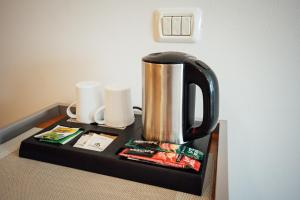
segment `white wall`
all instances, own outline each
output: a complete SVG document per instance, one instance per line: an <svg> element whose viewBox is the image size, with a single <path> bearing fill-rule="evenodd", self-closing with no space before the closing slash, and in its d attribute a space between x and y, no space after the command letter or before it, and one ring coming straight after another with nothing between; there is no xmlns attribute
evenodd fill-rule
<svg viewBox="0 0 300 200"><path fill-rule="evenodd" d="M235 1L231 0L208 1L202 0L168 0L162 1L130 0L126 1L106 0L85 1L73 0L25 0L0 0L0 127L56 102L71 102L75 97L74 84L81 80L97 80L105 84L116 82L129 84L132 88L134 104L141 105L141 58L149 53L167 50L183 51L196 56L213 68L219 78L221 103L220 118L229 120L228 129L230 198L235 200L248 199L299 199L300 157L299 145L300 95L300 2L296 0L268 0ZM203 12L202 40L196 44L167 44L154 42L152 36L151 18L153 10L160 7L194 7L200 7Z"/></svg>

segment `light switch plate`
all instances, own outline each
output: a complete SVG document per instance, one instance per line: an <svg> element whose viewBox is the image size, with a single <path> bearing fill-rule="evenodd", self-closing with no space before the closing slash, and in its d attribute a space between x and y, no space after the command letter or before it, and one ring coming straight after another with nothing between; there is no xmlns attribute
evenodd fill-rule
<svg viewBox="0 0 300 200"><path fill-rule="evenodd" d="M200 34L201 22L202 13L200 9L198 8L170 8L166 9L158 9L154 11L153 22L153 28L154 38L157 42L186 43L193 43L197 42L200 38ZM164 35L163 32L163 27L162 25L163 21L163 17L173 17L171 18L175 17L190 17L191 22L190 25L190 35L186 35L184 31L183 34L179 35Z"/></svg>

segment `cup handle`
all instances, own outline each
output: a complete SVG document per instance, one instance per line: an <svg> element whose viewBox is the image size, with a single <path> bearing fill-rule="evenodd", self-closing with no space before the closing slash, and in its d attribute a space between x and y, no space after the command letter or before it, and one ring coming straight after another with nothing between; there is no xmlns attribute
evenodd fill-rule
<svg viewBox="0 0 300 200"><path fill-rule="evenodd" d="M66 111L67 111L67 115L71 118L76 118L76 114L72 113L71 108L72 106L76 104L76 100L75 102L71 103L68 107Z"/></svg>
<svg viewBox="0 0 300 200"><path fill-rule="evenodd" d="M102 106L98 108L94 113L94 119L96 123L101 125L105 124L105 120L103 119L104 120L99 120L98 121L97 116L100 112L104 111L105 107L106 106Z"/></svg>

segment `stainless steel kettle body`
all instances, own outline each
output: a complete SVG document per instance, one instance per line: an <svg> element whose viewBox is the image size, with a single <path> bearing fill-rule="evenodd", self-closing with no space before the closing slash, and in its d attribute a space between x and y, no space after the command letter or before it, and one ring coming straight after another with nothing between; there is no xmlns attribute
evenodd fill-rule
<svg viewBox="0 0 300 200"><path fill-rule="evenodd" d="M147 140L151 140L169 142L179 144L198 138L202 137L210 133L216 126L218 119L219 105L218 82L216 77L212 70L204 63L187 54L178 52L164 52L151 54L143 58L143 64L142 68L143 78L143 100L142 107L143 137ZM203 120L200 126L194 126L195 98L195 89L196 85L201 88L203 96Z"/></svg>

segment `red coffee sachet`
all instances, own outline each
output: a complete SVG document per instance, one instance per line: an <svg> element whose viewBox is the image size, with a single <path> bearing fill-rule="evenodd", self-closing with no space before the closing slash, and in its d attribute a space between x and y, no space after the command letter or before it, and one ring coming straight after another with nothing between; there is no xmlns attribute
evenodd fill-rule
<svg viewBox="0 0 300 200"><path fill-rule="evenodd" d="M177 158L181 155L174 152L157 152L155 153L151 156L147 156L135 155L131 153L129 154L126 152L132 151L128 148L123 149L118 155L119 155L128 159L130 159L143 162L151 163L159 165L185 169L192 169L196 171L197 173L200 169L200 167L201 163L197 160L190 158L186 156L182 156L182 157L178 162Z"/></svg>

